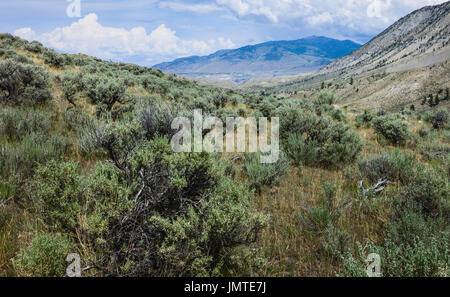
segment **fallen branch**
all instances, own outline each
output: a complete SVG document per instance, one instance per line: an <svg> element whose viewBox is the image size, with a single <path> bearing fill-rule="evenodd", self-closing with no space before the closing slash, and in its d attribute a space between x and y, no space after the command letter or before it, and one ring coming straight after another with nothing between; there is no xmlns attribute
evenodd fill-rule
<svg viewBox="0 0 450 297"><path fill-rule="evenodd" d="M386 188L386 186L393 183L388 180L389 179L385 179L381 178L383 179L379 179L377 183L374 185L366 189L363 185L363 180L360 180L359 185L361 190L363 194L366 198L369 196L369 193L378 193L382 191Z"/></svg>
<svg viewBox="0 0 450 297"><path fill-rule="evenodd" d="M9 201L13 199L13 196L12 196L8 198L1 203L0 202L0 207L6 207L6 205Z"/></svg>
<svg viewBox="0 0 450 297"><path fill-rule="evenodd" d="M237 155L236 155L232 157L231 156L230 161L240 160L243 158L241 156Z"/></svg>

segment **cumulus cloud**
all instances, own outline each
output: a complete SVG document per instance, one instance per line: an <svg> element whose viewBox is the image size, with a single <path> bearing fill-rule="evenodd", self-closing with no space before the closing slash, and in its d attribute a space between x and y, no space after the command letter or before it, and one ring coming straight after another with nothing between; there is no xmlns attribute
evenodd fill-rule
<svg viewBox="0 0 450 297"><path fill-rule="evenodd" d="M384 1L376 0L369 4L369 5L366 10L366 13L369 18L378 18L384 21L385 22L389 22L388 18L384 16L384 12L392 6L391 0Z"/></svg>
<svg viewBox="0 0 450 297"><path fill-rule="evenodd" d="M358 29L368 33L381 28L385 27L387 23L391 23L395 21L406 13L426 5L433 5L445 2L447 0L338 0L325 0L321 1L311 0L284 0L280 1L266 0L216 0L217 5L227 9L238 18L245 18L260 17L256 20L264 20L274 23L284 23L299 27L305 24L313 27L332 23L350 28Z"/></svg>
<svg viewBox="0 0 450 297"><path fill-rule="evenodd" d="M216 11L220 11L224 9L223 8L216 5L217 4L211 3L213 4L204 3L190 4L181 2L167 1L162 1L157 4L161 8L168 8L175 11L186 11L200 13L200 14L209 13Z"/></svg>
<svg viewBox="0 0 450 297"><path fill-rule="evenodd" d="M323 12L325 13L322 13L308 17L307 20L308 23L313 26L321 24L326 24L333 23L333 19L332 15L328 12Z"/></svg>
<svg viewBox="0 0 450 297"><path fill-rule="evenodd" d="M166 20L151 31L141 26L126 29L118 25L114 27L105 26L100 23L96 14L89 14L68 26L57 28L49 32L37 34L32 28L27 27L16 30L15 34L29 40L38 40L50 47L67 52L79 52L107 59L136 62L149 65L189 55L206 55L220 49L236 48L232 40L220 37L224 35L232 36L239 45L245 45L250 38L259 42L281 38L291 38L310 35L321 35L364 42L401 17L415 9L428 5L433 5L445 2L445 0L279 0L212 0L208 1L186 0L165 0L154 3L154 8L194 14L196 27L206 24L212 29L203 28L191 34L193 39L187 39L179 36L171 27L175 24L179 27L187 25L174 17L169 24ZM228 26L230 22L234 22L240 26ZM134 0L143 5L143 0ZM241 29L243 30L236 36L236 31Z"/></svg>
<svg viewBox="0 0 450 297"><path fill-rule="evenodd" d="M79 52L103 58L123 60L130 56L143 56L149 64L188 55L204 55L223 48L231 48L235 46L231 40L220 37L209 41L195 40L184 40L178 37L174 31L162 24L148 34L144 27L135 27L129 30L122 28L109 27L101 25L98 21L98 15L91 13L66 27L57 28L52 31L41 34L37 34L30 28L22 28L15 31L14 34L28 40L37 40L48 46L60 51L69 52Z"/></svg>
<svg viewBox="0 0 450 297"><path fill-rule="evenodd" d="M33 39L34 41L37 37L36 34L31 28L27 27L28 28L22 28L15 31L14 35L20 36L21 38L32 41Z"/></svg>

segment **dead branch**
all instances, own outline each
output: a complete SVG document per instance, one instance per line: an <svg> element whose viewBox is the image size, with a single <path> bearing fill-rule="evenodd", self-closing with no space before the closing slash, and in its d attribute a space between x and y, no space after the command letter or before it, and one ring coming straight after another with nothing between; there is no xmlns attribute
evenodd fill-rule
<svg viewBox="0 0 450 297"><path fill-rule="evenodd" d="M243 158L241 156L237 155L236 155L232 157L231 156L230 161L240 160Z"/></svg>
<svg viewBox="0 0 450 297"><path fill-rule="evenodd" d="M360 180L359 183L360 188L365 198L366 196L366 199L369 195L369 193L378 193L382 191L386 188L386 186L393 183L388 180L389 179L382 178L378 180L378 181L376 184L366 189L363 185L363 180Z"/></svg>
<svg viewBox="0 0 450 297"><path fill-rule="evenodd" d="M0 207L4 207L2 208L6 207L6 205L9 201L13 199L13 196L12 196L8 198L1 203L0 202Z"/></svg>

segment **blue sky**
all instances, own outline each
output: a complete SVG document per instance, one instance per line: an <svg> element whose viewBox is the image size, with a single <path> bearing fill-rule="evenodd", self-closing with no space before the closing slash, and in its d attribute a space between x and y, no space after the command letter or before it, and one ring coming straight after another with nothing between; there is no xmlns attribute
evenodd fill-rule
<svg viewBox="0 0 450 297"><path fill-rule="evenodd" d="M83 53L115 61L131 62L149 66L161 62L192 55L206 55L225 48L236 48L241 46L274 40L291 40L313 35L318 35L342 39L348 39L363 43L382 31L401 17L421 7L446 2L442 0L252 0L161 0L134 0L124 1L102 0L13 0L0 2L0 32L8 32L29 40L38 40L50 47L62 52ZM68 6L77 8L76 1L80 3L81 13L79 17L67 13Z"/></svg>

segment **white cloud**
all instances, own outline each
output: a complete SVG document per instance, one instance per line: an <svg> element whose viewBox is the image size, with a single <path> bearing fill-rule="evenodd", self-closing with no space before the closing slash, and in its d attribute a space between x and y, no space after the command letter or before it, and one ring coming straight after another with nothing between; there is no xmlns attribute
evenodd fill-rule
<svg viewBox="0 0 450 297"><path fill-rule="evenodd" d="M311 25L313 26L321 24L326 24L333 23L333 18L331 14L327 12L325 12L320 14L311 16L307 18L307 22Z"/></svg>
<svg viewBox="0 0 450 297"><path fill-rule="evenodd" d="M219 37L218 40L218 45L223 49L231 49L236 47L236 46L230 39L226 39L222 37Z"/></svg>
<svg viewBox="0 0 450 297"><path fill-rule="evenodd" d="M20 36L20 37L31 41L36 39L37 37L35 33L32 29L27 27L28 28L23 28L16 30L14 35Z"/></svg>
<svg viewBox="0 0 450 297"><path fill-rule="evenodd" d="M385 23L389 22L388 18L384 16L384 12L388 10L391 6L392 5L391 0L382 1L378 0L374 0L367 8L366 13L369 18L377 18L382 19Z"/></svg>
<svg viewBox="0 0 450 297"><path fill-rule="evenodd" d="M306 14L311 8L311 6L307 0L284 0L280 1L264 0L216 0L217 4L227 8L236 14L240 17L252 16L262 16L274 23L278 23L284 19L289 19L298 17Z"/></svg>
<svg viewBox="0 0 450 297"><path fill-rule="evenodd" d="M184 40L178 37L175 32L163 24L158 27L148 34L144 27L135 27L130 30L122 28L109 27L101 25L96 14L88 14L83 18L73 23L69 26L55 29L53 31L41 34L37 34L30 28L23 28L16 30L14 34L28 40L37 40L48 46L57 50L74 53L79 52L103 58L114 59L123 59L130 56L144 56L148 63L155 63L165 60L170 60L177 57L192 55L204 55L223 48L231 48L235 46L231 40L220 37L216 39L207 41L197 40Z"/></svg>
<svg viewBox="0 0 450 297"><path fill-rule="evenodd" d="M216 0L216 4L227 9L239 18L263 17L263 19L272 23L285 23L301 29L304 23L312 27L332 23L349 28L357 29L363 33L369 33L386 27L386 23L392 23L402 16L406 13L427 5L433 5L446 2L446 0L324 0L320 1L314 0L280 0L276 1L270 0Z"/></svg>
<svg viewBox="0 0 450 297"><path fill-rule="evenodd" d="M207 1L181 0L166 0L155 3L156 7L201 15L194 15L199 19L194 22L196 26L207 23L212 28L202 27L203 32L207 32L208 39L215 30L228 32L240 45L250 38L263 41L295 36L320 35L341 38L350 38L356 41L365 41L367 37L378 33L388 25L412 10L428 5L433 5L445 2L445 0L282 0L214 0ZM16 30L15 34L29 40L38 40L50 47L67 52L80 52L103 58L127 61L136 61L148 65L190 55L206 55L220 49L233 48L237 46L229 39L225 39L218 34L214 39L202 41L202 36L187 40L181 37L170 27L177 23L177 28L188 24L180 24L180 20L172 19L173 23L162 24L150 31L140 26L132 28L110 27L101 25L96 14L89 14L68 26L55 29L46 33L38 34L31 28L23 28ZM227 22L237 22L240 27L221 28L224 17L228 18ZM133 5L140 3L139 9L144 6L142 0L134 0ZM115 11L125 4L116 4L110 9ZM277 38L276 30L285 30L279 34ZM252 26L252 22L259 22L258 26ZM262 22L266 27L258 27ZM234 33L242 27L242 32ZM245 18L245 22L240 23Z"/></svg>
<svg viewBox="0 0 450 297"><path fill-rule="evenodd" d="M223 10L224 9L214 4L189 4L181 2L167 1L163 1L158 3L159 8L167 8L171 9L175 11L186 11L198 13L202 14L207 13L211 13L211 12Z"/></svg>

